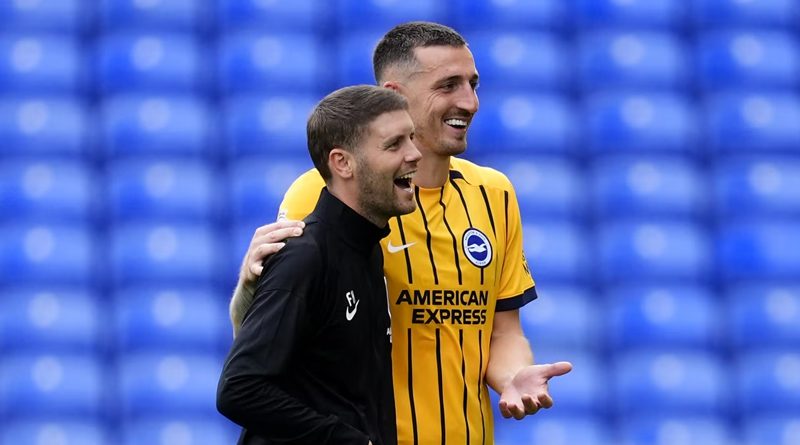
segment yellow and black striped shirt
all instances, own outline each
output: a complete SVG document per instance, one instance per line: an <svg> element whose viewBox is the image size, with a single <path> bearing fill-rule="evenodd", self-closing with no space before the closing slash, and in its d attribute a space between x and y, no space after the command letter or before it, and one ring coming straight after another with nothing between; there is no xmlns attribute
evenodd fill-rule
<svg viewBox="0 0 800 445"><path fill-rule="evenodd" d="M415 188L417 207L415 212L390 220L391 234L383 239L384 265L392 319L393 373L399 444L493 444L492 408L485 379L494 314L498 311L517 309L536 297L534 285L523 254L522 230L517 200L511 183L501 172L452 157L449 181L442 187L433 189ZM302 219L311 211L324 183L315 169L297 179L287 192L279 213L279 218Z"/></svg>

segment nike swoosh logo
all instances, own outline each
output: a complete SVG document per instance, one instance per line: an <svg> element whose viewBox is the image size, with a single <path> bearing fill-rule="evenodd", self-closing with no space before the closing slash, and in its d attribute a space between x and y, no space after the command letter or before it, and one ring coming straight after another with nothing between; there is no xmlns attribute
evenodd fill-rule
<svg viewBox="0 0 800 445"><path fill-rule="evenodd" d="M392 245L391 240L387 245L387 249L389 253L396 253L400 251L404 250L416 244L416 242L414 242L397 246Z"/></svg>
<svg viewBox="0 0 800 445"><path fill-rule="evenodd" d="M351 321L354 317L356 313L358 305L360 301L361 300L357 301L353 307L351 312L351 307L348 306L346 309L346 320Z"/></svg>

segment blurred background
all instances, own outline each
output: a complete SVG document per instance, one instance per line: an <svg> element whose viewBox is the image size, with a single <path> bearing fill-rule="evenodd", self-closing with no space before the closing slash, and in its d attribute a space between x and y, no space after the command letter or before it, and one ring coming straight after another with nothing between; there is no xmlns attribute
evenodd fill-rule
<svg viewBox="0 0 800 445"><path fill-rule="evenodd" d="M216 413L214 397L221 364L232 337L226 307L244 251L256 226L273 220L285 187L311 165L305 147L305 119L313 104L334 87L372 82L371 51L383 32L403 21L425 19L452 25L469 40L481 77L481 109L471 129L467 157L507 172L517 189L524 223L525 250L541 297L522 310L523 324L540 362L571 359L576 371L551 383L557 407L524 422L496 419L498 444L665 445L800 445L800 0L1 0L0 9L0 445L218 445L235 443L239 429Z"/></svg>

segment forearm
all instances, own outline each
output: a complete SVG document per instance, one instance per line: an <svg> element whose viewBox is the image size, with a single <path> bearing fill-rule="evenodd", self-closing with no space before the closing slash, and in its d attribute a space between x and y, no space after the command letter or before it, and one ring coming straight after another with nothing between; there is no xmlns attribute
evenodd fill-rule
<svg viewBox="0 0 800 445"><path fill-rule="evenodd" d="M534 363L532 350L519 324L518 311L496 312L495 326L491 335L489 361L486 373L486 380L490 387L500 393L516 374L519 370Z"/></svg>
<svg viewBox="0 0 800 445"><path fill-rule="evenodd" d="M367 444L369 440L367 436L353 427L341 421L337 416L321 414L282 389L280 385L269 380L255 376L222 377L217 399L217 407L220 412L234 422L251 432L277 442L332 444Z"/></svg>
<svg viewBox="0 0 800 445"><path fill-rule="evenodd" d="M229 307L229 313L231 321L233 327L234 337L237 335L241 327L245 314L252 304L254 299L255 290L253 285L248 286L241 279L237 284L231 299Z"/></svg>

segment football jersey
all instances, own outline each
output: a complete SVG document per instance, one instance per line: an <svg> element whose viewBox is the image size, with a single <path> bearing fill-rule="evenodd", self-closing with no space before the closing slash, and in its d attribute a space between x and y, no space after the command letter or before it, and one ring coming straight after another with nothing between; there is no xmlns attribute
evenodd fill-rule
<svg viewBox="0 0 800 445"><path fill-rule="evenodd" d="M392 320L392 363L399 444L486 444L493 443L492 408L485 379L494 314L498 311L517 309L536 298L534 284L523 253L522 229L517 199L510 181L501 172L457 158L451 158L449 178L443 187L431 188L414 187L417 208L413 213L390 219L391 234L381 241ZM279 218L303 219L313 208L324 182L315 169L311 170L297 179L287 192L279 211Z"/></svg>

